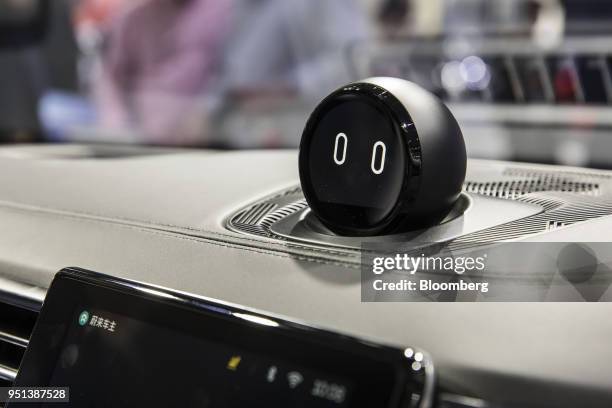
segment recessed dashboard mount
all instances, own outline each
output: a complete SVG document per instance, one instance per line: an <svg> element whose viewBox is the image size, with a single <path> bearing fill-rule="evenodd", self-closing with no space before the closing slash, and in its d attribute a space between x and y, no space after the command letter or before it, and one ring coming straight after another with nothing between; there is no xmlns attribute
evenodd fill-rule
<svg viewBox="0 0 612 408"><path fill-rule="evenodd" d="M339 407L431 407L433 395L433 367L426 353L413 348L391 347L327 331L226 304L70 267L58 273L49 289L14 386L68 386L71 406L167 406L224 408L250 406Z"/></svg>
<svg viewBox="0 0 612 408"><path fill-rule="evenodd" d="M347 85L333 92L317 106L307 122L301 140L299 158L299 172L303 193L312 211L329 229L344 235L375 235L385 232L423 228L440 222L449 214L460 194L466 171L466 151L461 131L455 119L443 103L431 93L410 82L396 78L376 77Z"/></svg>

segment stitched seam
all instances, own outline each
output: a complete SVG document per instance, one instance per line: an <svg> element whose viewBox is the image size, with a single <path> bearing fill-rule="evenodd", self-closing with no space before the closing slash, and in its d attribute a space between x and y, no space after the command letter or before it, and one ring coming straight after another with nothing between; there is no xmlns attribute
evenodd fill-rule
<svg viewBox="0 0 612 408"><path fill-rule="evenodd" d="M347 262L327 260L288 252L276 251L269 251L262 249L251 248L246 246L235 243L214 241L212 238L188 236L177 232L155 229L154 226L150 227L144 227L116 222L111 222L103 219L87 218L77 214L54 212L53 210L47 211L35 211L17 206L7 206L0 203L0 205L8 209L25 212L33 212L67 218L81 222L95 223L117 228L130 229L170 239L177 239L194 242L200 244L207 244L221 247L229 249L242 250L250 252L258 253L286 259L294 259L322 264L337 266L353 269L359 269L359 265Z"/></svg>
<svg viewBox="0 0 612 408"><path fill-rule="evenodd" d="M209 234L233 240L242 240L247 242L264 243L272 244L276 246L284 247L276 242L259 239L250 238L239 235L231 235L205 229L177 225L158 222L151 220L139 220L125 217L100 214L92 212L82 211L45 206L34 204L29 204L0 200L0 207L11 208L16 208L31 211L45 212L57 214L62 213L67 213L63 215L87 216L105 219L109 222L116 221L120 221L138 224L142 224L151 227L167 227L205 234ZM291 245L300 249L317 253L337 255L347 255L347 253L303 246L298 243L291 242Z"/></svg>

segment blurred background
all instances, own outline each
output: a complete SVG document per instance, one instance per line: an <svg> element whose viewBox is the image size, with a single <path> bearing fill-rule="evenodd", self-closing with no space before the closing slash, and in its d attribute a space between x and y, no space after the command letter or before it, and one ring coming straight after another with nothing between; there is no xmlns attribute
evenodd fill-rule
<svg viewBox="0 0 612 408"><path fill-rule="evenodd" d="M367 76L388 75L409 79L431 90L447 102L461 124L471 157L487 158L612 168L612 2L599 0L153 0L0 0L0 142L111 143L240 149L297 147L306 118L318 101L336 87Z"/></svg>

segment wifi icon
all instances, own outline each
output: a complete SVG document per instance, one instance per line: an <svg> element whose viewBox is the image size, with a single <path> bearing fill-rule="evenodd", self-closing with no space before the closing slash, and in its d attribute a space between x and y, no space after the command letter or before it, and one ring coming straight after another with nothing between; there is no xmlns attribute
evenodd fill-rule
<svg viewBox="0 0 612 408"><path fill-rule="evenodd" d="M295 388L300 385L303 381L303 376L298 372L296 371L292 371L287 374L287 378L290 388L294 389Z"/></svg>

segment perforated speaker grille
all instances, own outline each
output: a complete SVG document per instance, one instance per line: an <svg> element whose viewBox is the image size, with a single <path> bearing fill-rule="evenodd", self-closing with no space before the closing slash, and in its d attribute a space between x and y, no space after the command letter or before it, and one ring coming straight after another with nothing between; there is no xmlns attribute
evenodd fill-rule
<svg viewBox="0 0 612 408"><path fill-rule="evenodd" d="M261 202L255 204L240 211L231 217L228 222L228 226L231 230L244 232L250 234L268 237L272 237L283 240L286 238L276 236L269 230L272 225L288 216L308 207L307 203L302 194L301 188L295 187L280 193Z"/></svg>
<svg viewBox="0 0 612 408"><path fill-rule="evenodd" d="M468 176L464 186L464 192L478 194L505 200L514 200L540 206L543 210L537 214L461 236L453 241L453 247L476 242L486 242L515 239L551 230L595 218L612 214L612 173L600 171L582 170L568 170L562 167L549 166L507 165L492 164L490 170L481 164L479 170ZM229 218L227 225L233 231L280 240L291 240L291 237L277 236L272 232L270 227L288 216L308 208L299 186L260 201L238 212ZM295 245L300 245L297 238Z"/></svg>
<svg viewBox="0 0 612 408"><path fill-rule="evenodd" d="M555 173L535 169L513 168L508 168L502 173L507 179L495 181L466 181L464 188L465 192L475 193L495 197L509 199L514 199L530 193L548 191L575 193L597 196L601 194L600 182L610 180L610 176L590 173L571 172Z"/></svg>
<svg viewBox="0 0 612 408"><path fill-rule="evenodd" d="M543 212L535 215L503 224L463 236L455 240L451 248L454 249L465 244L472 244L476 242L488 242L515 239L537 233L548 231L568 225L607 215L612 215L612 201L599 199L585 195L573 194L570 198L559 192L550 192L548 193L533 193L517 199L521 201L539 205L545 208Z"/></svg>

